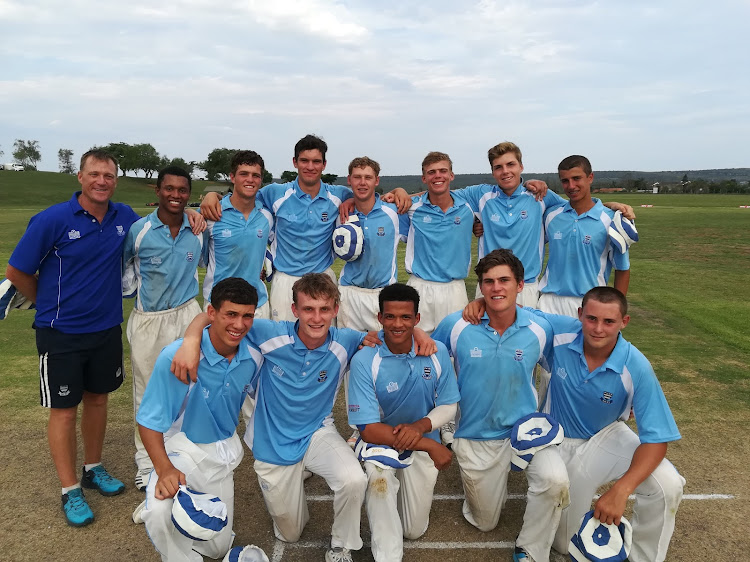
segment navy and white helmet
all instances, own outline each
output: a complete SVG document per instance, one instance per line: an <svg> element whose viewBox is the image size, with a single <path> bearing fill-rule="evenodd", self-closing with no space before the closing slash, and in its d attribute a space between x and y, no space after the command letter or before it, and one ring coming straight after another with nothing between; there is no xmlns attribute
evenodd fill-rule
<svg viewBox="0 0 750 562"><path fill-rule="evenodd" d="M264 551L255 545L249 545L247 546L235 546L227 553L222 562L270 562Z"/></svg>
<svg viewBox="0 0 750 562"><path fill-rule="evenodd" d="M628 558L632 544L632 528L629 522L623 516L619 525L602 523L594 517L594 511L592 510L584 514L579 531L572 537L569 546L569 557L575 562L622 562Z"/></svg>
<svg viewBox="0 0 750 562"><path fill-rule="evenodd" d="M359 460L373 463L382 468L387 468L402 469L411 465L413 460L411 450L400 452L389 446L372 444L366 442L359 438L355 445L354 450Z"/></svg>
<svg viewBox="0 0 750 562"><path fill-rule="evenodd" d="M513 454L511 460L511 470L520 471L526 468L536 452L549 446L556 445L562 442L564 438L564 431L561 425L548 414L535 412L522 417L514 425L511 432L510 441Z"/></svg>
<svg viewBox="0 0 750 562"><path fill-rule="evenodd" d="M338 257L346 261L353 261L359 258L363 251L364 247L364 234L357 215L351 215L348 219L346 223L342 224L335 229L333 233L333 247L334 251Z"/></svg>
<svg viewBox="0 0 750 562"><path fill-rule="evenodd" d="M227 506L215 495L198 492L190 489L184 485L180 485L180 489L174 497L171 519L178 531L187 537L194 540L205 541L215 538L218 534L227 524Z"/></svg>
<svg viewBox="0 0 750 562"><path fill-rule="evenodd" d="M621 212L617 210L609 226L608 233L612 245L624 254L632 244L639 240L639 236L634 223L623 216Z"/></svg>

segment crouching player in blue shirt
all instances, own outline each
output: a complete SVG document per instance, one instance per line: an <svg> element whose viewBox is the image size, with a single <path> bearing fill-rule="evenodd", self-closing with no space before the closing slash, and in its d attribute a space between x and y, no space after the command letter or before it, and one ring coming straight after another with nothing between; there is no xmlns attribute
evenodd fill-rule
<svg viewBox="0 0 750 562"><path fill-rule="evenodd" d="M203 330L200 345L200 378L193 384L185 385L172 375L170 368L175 353L182 342L178 340L166 347L159 355L136 417L142 441L154 465L155 474L150 479L146 490L147 500L141 515L150 538L164 561L193 560L194 550L211 558L222 558L231 547L234 535L232 528L234 497L233 472L244 456L241 442L235 431L245 395L253 392L262 358L260 351L244 339L252 324L258 297L255 288L241 278L227 278L214 286L207 312L211 324ZM218 496L227 506L227 525L216 538L205 542L195 541L179 532L171 520L173 499L182 483L194 490Z"/></svg>
<svg viewBox="0 0 750 562"><path fill-rule="evenodd" d="M563 513L554 544L556 550L566 554L571 536L578 531L582 516L590 509L592 498L600 486L614 480L614 485L595 503L594 516L603 522L619 524L629 495L635 493L632 549L629 555L630 562L665 561L685 481L665 457L668 443L681 437L659 383L649 362L619 331L629 323L626 297L617 289L602 286L591 289L585 294L577 319L544 313L555 332L551 380L544 408L564 427L566 437L559 450L567 466L570 482L570 505ZM637 436L625 423L633 408L638 430Z"/></svg>
<svg viewBox="0 0 750 562"><path fill-rule="evenodd" d="M364 442L388 446L400 451L412 450L412 464L398 470L365 460L364 464L369 482L365 502L372 535L371 547L375 562L401 561L403 553L403 536L417 540L427 529L434 488L438 471L448 467L452 457L450 450L441 444L438 429L455 415L459 394L455 376L446 347L437 342L437 352L428 356L416 356L413 338L414 329L419 320L419 294L413 287L402 284L393 284L380 290L378 320L384 328L378 335L384 344L360 350L351 361L348 400L349 424L357 424Z"/></svg>

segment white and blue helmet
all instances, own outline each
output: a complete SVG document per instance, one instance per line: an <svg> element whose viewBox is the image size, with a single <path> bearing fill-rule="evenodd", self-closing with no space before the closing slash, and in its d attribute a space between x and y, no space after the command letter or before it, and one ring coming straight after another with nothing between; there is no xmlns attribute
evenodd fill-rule
<svg viewBox="0 0 750 562"><path fill-rule="evenodd" d="M526 468L536 452L549 446L561 443L564 438L564 432L562 426L548 414L534 412L519 419L513 427L511 432L510 441L513 454L511 460L511 470L520 471Z"/></svg>
<svg viewBox="0 0 750 562"><path fill-rule="evenodd" d="M608 233L612 245L624 254L629 249L630 245L638 241L639 236L634 223L623 216L621 212L617 210L609 226Z"/></svg>
<svg viewBox="0 0 750 562"><path fill-rule="evenodd" d="M265 282L271 282L274 274L275 269L274 268L273 255L270 249L267 246L265 253L262 270L265 274Z"/></svg>
<svg viewBox="0 0 750 562"><path fill-rule="evenodd" d="M366 442L359 438L355 445L354 450L359 460L363 461L370 462L382 468L402 469L411 465L413 460L411 450L400 452L389 446L372 444Z"/></svg>
<svg viewBox="0 0 750 562"><path fill-rule="evenodd" d="M24 295L17 291L16 287L8 279L4 279L0 284L0 320L5 319L8 313L13 309L24 310L36 308L35 303L27 299Z"/></svg>
<svg viewBox="0 0 750 562"><path fill-rule="evenodd" d="M194 491L182 485L174 498L172 510L172 522L180 533L193 540L206 541L215 538L228 523L227 506L217 496Z"/></svg>
<svg viewBox="0 0 750 562"><path fill-rule="evenodd" d="M334 251L338 257L346 261L353 261L359 258L363 251L364 247L364 234L357 215L351 215L346 223L342 224L335 229L333 233L333 247Z"/></svg>
<svg viewBox="0 0 750 562"><path fill-rule="evenodd" d="M584 515L579 531L570 540L568 553L573 562L622 562L628 558L632 544L632 528L629 522L623 516L619 525L602 523L594 517L593 509Z"/></svg>
<svg viewBox="0 0 750 562"><path fill-rule="evenodd" d="M227 553L222 562L270 562L264 551L255 545L249 545L247 546L235 546Z"/></svg>

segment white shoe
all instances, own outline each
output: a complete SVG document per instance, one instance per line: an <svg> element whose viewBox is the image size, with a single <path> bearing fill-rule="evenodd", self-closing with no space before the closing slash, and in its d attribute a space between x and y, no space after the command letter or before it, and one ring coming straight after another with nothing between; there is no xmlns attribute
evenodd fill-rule
<svg viewBox="0 0 750 562"><path fill-rule="evenodd" d="M135 509L132 515L132 519L135 524L140 524L144 523L142 516L142 512L144 509L146 504L146 500L143 500Z"/></svg>
<svg viewBox="0 0 750 562"><path fill-rule="evenodd" d="M441 427L440 430L441 441L446 447L451 448L452 444L454 440L454 436L456 425L454 421L451 421Z"/></svg>
<svg viewBox="0 0 750 562"><path fill-rule="evenodd" d="M153 467L148 468L143 468L139 469L134 479L135 483L135 487L140 491L144 491L148 484Z"/></svg>
<svg viewBox="0 0 750 562"><path fill-rule="evenodd" d="M342 547L332 547L325 553L325 562L353 562L350 550Z"/></svg>

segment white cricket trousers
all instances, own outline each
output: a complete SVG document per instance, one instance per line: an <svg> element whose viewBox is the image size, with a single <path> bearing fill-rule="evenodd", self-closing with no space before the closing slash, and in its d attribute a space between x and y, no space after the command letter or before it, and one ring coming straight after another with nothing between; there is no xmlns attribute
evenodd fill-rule
<svg viewBox="0 0 750 562"><path fill-rule="evenodd" d="M379 298L380 288L370 289L353 286L339 285L340 297L340 305L337 317L337 326L343 328L350 328L359 331L378 331L382 329L382 325L378 321L377 317L379 310Z"/></svg>
<svg viewBox="0 0 750 562"><path fill-rule="evenodd" d="M164 311L146 312L133 309L128 321L126 333L131 347L131 362L133 374L133 400L134 418L137 413L147 385L152 373L157 357L165 346L184 336L185 331L190 323L201 311L200 306L194 298L178 307ZM135 460L138 470L152 468L153 465L143 444L136 423L134 433L134 440L136 449Z"/></svg>
<svg viewBox="0 0 750 562"><path fill-rule="evenodd" d="M550 293L541 293L538 302L538 309L544 312L578 318L578 308L581 307L582 297L566 296L562 296Z"/></svg>
<svg viewBox="0 0 750 562"><path fill-rule="evenodd" d="M214 559L221 559L231 547L234 539L233 524L234 494L233 471L239 464L244 454L240 438L236 434L225 440L207 444L197 444L190 441L181 431L168 439L165 444L171 462L179 470L185 474L188 487L196 491L217 495L227 505L228 524L214 539L207 541L195 541L185 536L177 530L171 519L173 499L160 500L155 498L156 475L153 471L146 490L146 503L142 516L148 535L162 558L162 562L203 562L202 554Z"/></svg>
<svg viewBox="0 0 750 562"><path fill-rule="evenodd" d="M496 527L507 496L507 482L512 453L510 439L481 441L462 438L455 438L452 448L458 462L465 496L463 514L467 521L482 531L490 531ZM536 562L548 562L553 541L563 509L568 503L568 479L564 464L556 446L550 446L536 453L524 472L528 482L527 502L521 530L516 540L516 545L525 549Z"/></svg>
<svg viewBox="0 0 750 562"><path fill-rule="evenodd" d="M342 547L352 550L359 550L362 546L360 531L361 508L367 485L367 479L353 451L337 432L334 425L319 428L313 435L303 459L294 465L276 465L256 460L254 467L268 511L273 520L275 537L286 542L297 542L309 518L303 483L303 473L305 469L324 478L334 494L333 506L334 512L331 547Z"/></svg>
<svg viewBox="0 0 750 562"><path fill-rule="evenodd" d="M569 540L579 529L582 516L591 509L592 500L598 488L602 485L620 478L629 469L635 449L640 445L639 437L623 422L617 421L604 428L588 440L566 438L559 447L560 453L567 467L570 480L570 506L564 510L553 546L559 553L567 554ZM635 491L635 502L631 522L633 531L631 551L628 558L632 562L660 562L665 560L670 540L674 530L676 511L681 501L685 480L668 460L664 459L654 471Z"/></svg>
<svg viewBox="0 0 750 562"><path fill-rule="evenodd" d="M464 280L455 280L446 283L427 281L412 274L407 281L407 285L414 287L420 295L420 302L419 306L420 320L418 327L425 331L429 336L437 326L445 317L454 312L464 309L468 303L468 299Z"/></svg>
<svg viewBox="0 0 750 562"><path fill-rule="evenodd" d="M269 299L271 311L271 319L275 321L297 321L291 310L291 305L293 301L292 288L293 284L302 277L289 275L279 271L275 271L271 284ZM336 283L338 282L333 271L330 267L323 272L331 278ZM335 318L333 324L335 327Z"/></svg>
<svg viewBox="0 0 750 562"><path fill-rule="evenodd" d="M412 464L404 469L381 468L373 463L366 461L364 465L368 480L365 504L371 532L371 549L375 562L401 562L403 555L403 537L414 540L422 536L427 530L435 483L438 475L438 471L428 453L421 451L414 451Z"/></svg>
<svg viewBox="0 0 750 562"><path fill-rule="evenodd" d="M538 282L532 283L525 283L521 293L517 296L517 304L529 308L538 308L539 295ZM478 282L476 289L475 298L479 298L483 296L481 292L481 286Z"/></svg>

